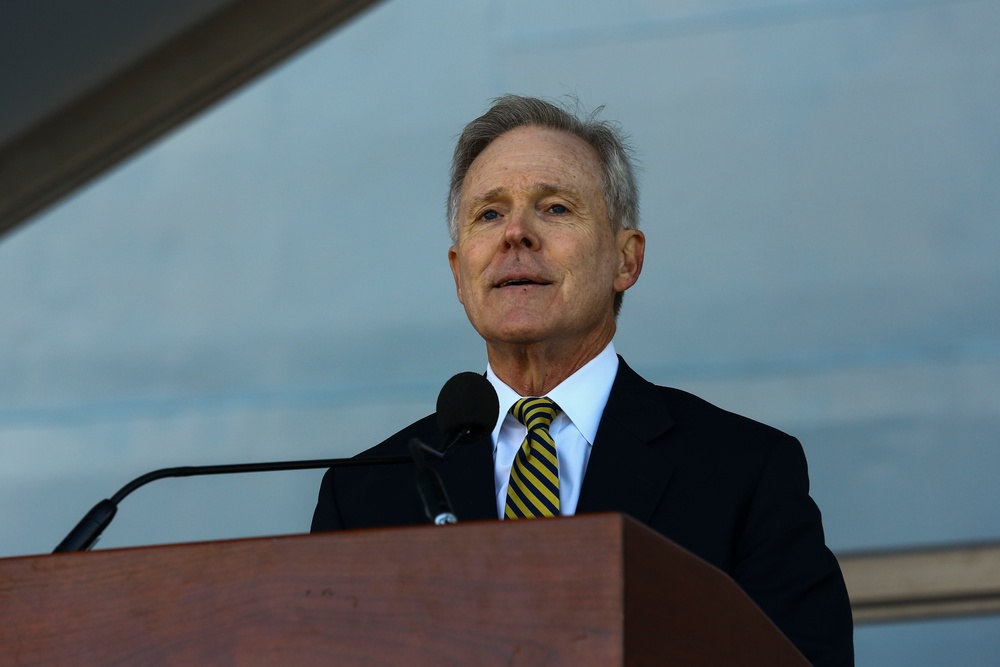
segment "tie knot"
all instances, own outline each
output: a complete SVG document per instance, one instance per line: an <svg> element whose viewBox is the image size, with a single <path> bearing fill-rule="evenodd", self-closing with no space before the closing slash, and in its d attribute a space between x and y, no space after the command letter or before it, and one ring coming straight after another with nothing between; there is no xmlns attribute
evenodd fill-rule
<svg viewBox="0 0 1000 667"><path fill-rule="evenodd" d="M533 431L537 429L548 429L559 410L558 405L546 397L526 397L518 400L511 409L511 412L520 423L526 426L529 431Z"/></svg>

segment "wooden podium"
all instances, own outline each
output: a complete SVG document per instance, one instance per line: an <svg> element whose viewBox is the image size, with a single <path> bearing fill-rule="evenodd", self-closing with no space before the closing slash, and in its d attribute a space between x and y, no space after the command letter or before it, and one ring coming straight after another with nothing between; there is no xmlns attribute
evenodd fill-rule
<svg viewBox="0 0 1000 667"><path fill-rule="evenodd" d="M808 665L804 658L728 577L642 525L620 514L495 523L491 522L252 539L0 559L0 665L267 665L547 665L706 665Z"/></svg>

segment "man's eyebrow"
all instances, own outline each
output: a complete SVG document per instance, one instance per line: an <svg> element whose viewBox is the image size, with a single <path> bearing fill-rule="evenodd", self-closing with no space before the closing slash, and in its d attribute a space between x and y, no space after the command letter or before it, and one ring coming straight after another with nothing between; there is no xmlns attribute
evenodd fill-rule
<svg viewBox="0 0 1000 667"><path fill-rule="evenodd" d="M493 188L482 194L474 197L470 199L466 207L466 212L471 213L476 208L481 205L499 198L506 192L506 188L502 186L498 186Z"/></svg>
<svg viewBox="0 0 1000 667"><path fill-rule="evenodd" d="M563 185L559 185L542 182L535 185L534 190L539 194L545 195L554 194L564 194L573 195L577 194L577 190L571 186Z"/></svg>
<svg viewBox="0 0 1000 667"><path fill-rule="evenodd" d="M571 198L579 197L579 193L575 188L564 185L560 185L544 182L532 184L531 189L534 194L543 196L557 194L562 194ZM467 213L472 213L474 209L481 205L504 197L509 189L503 186L497 186L485 192L470 199L466 208Z"/></svg>

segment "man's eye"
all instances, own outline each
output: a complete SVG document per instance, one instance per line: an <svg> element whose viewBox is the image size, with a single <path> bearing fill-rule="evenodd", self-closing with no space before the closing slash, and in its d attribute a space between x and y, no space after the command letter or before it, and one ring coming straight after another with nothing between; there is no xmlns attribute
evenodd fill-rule
<svg viewBox="0 0 1000 667"><path fill-rule="evenodd" d="M499 213L493 210L488 210L481 215L482 220L491 221L495 220L499 218Z"/></svg>
<svg viewBox="0 0 1000 667"><path fill-rule="evenodd" d="M557 214L564 214L568 212L568 209L564 206L560 204L555 204L549 207L550 213Z"/></svg>

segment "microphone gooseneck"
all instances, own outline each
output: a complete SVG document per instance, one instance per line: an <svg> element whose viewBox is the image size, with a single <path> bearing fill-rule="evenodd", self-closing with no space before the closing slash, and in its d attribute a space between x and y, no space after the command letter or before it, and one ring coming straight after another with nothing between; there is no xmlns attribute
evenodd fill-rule
<svg viewBox="0 0 1000 667"><path fill-rule="evenodd" d="M456 515L439 476L425 461L424 452L430 449L417 438L410 438L408 445L414 463L416 488L421 501L425 516L432 523L436 525L444 525L457 523L458 519Z"/></svg>
<svg viewBox="0 0 1000 667"><path fill-rule="evenodd" d="M412 459L406 456L396 456L368 459L317 459L313 460L177 467L159 469L145 474L129 482L110 498L102 500L89 511L54 550L53 553L85 551L91 548L114 517L119 503L132 492L150 482L165 478L256 472L265 472L359 466L390 463L409 463Z"/></svg>
<svg viewBox="0 0 1000 667"><path fill-rule="evenodd" d="M54 553L81 551L90 549L115 516L119 503L128 495L143 485L162 478L257 472L264 472L387 464L416 463L417 484L428 518L435 523L450 523L456 520L440 479L423 459L423 451L443 459L456 444L466 444L486 437L492 432L499 415L499 403L492 385L480 373L464 372L453 376L442 388L437 401L437 424L444 437L444 447L440 452L417 440L410 442L410 456L399 456L374 458L328 459L259 463L174 467L155 470L132 480L109 499L103 499L86 514L55 549Z"/></svg>

